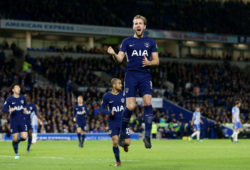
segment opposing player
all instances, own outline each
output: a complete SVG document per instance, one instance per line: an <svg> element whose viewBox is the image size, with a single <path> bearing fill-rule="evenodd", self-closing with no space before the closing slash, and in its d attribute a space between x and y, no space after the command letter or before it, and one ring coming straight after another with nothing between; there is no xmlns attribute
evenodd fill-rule
<svg viewBox="0 0 250 170"><path fill-rule="evenodd" d="M32 136L33 130L31 122L32 117L35 115L42 121L44 121L44 120L40 114L39 114L37 109L35 105L35 104L32 103L31 98L29 94L27 94L25 95L27 103L27 108L28 112L25 116L26 123L28 132L28 141L27 152L30 152L30 147L32 143Z"/></svg>
<svg viewBox="0 0 250 170"><path fill-rule="evenodd" d="M240 116L240 112L241 100L237 100L235 101L235 105L232 109L232 117L233 129L233 133L231 137L231 141L237 143L238 143L238 135L241 131L242 125L241 126Z"/></svg>
<svg viewBox="0 0 250 170"><path fill-rule="evenodd" d="M86 117L89 113L88 106L85 104L83 104L83 96L79 95L77 99L77 105L74 106L74 110L73 117L74 115L73 121L76 122L77 130L77 134L79 142L79 147L83 148L83 144L85 139L85 134L86 134L85 130L86 122Z"/></svg>
<svg viewBox="0 0 250 170"><path fill-rule="evenodd" d="M200 126L201 122L203 124L202 120L201 119L200 107L198 106L195 107L195 112L193 113L193 117L191 123L192 126L193 124L194 128L194 133L190 136L189 140L193 140L194 136L196 136L197 137L197 141L201 142L199 141L201 141L200 138Z"/></svg>
<svg viewBox="0 0 250 170"><path fill-rule="evenodd" d="M121 79L114 78L111 80L112 88L111 92L107 92L103 97L101 108L101 112L110 116L109 119L109 127L111 131L111 135L113 143L113 151L116 159L116 163L115 166L120 166L121 164L119 153L118 140L118 136L120 131L122 118L122 113L124 109L125 105L125 97L123 96ZM128 125L126 128L125 144L124 147L125 152L128 152L128 146L130 145L129 130Z"/></svg>
<svg viewBox="0 0 250 170"><path fill-rule="evenodd" d="M152 103L152 79L150 71L150 67L159 65L159 59L158 55L156 42L151 38L144 35L144 30L145 32L147 22L146 18L140 15L136 15L133 20L133 25L134 35L124 39L121 45L120 50L118 54L114 51L112 47L109 47L107 52L112 55L116 62L122 62L126 54L127 62L127 66L125 72L125 86L124 88L126 96L126 107L123 113L122 124L121 129L121 133L119 137L119 145L124 147L125 143L126 128L130 119L132 111L136 108L136 93L138 89L140 94L143 98L144 111L145 133L145 137L143 140L147 149L152 147L150 138L151 134L153 114Z"/></svg>
<svg viewBox="0 0 250 170"><path fill-rule="evenodd" d="M31 113L31 117L32 131L32 144L37 144L37 140L38 126L38 120L39 122L38 118L34 112L33 113L32 115ZM39 107L36 105L38 111L39 113ZM45 121L41 122L44 123L45 123Z"/></svg>
<svg viewBox="0 0 250 170"><path fill-rule="evenodd" d="M10 113L10 125L12 136L12 143L15 154L15 159L19 159L18 146L19 142L21 141L25 141L27 137L27 127L24 114L27 114L26 101L25 97L24 96L20 94L21 90L21 86L17 83L12 85L11 89L13 93L14 94L9 97L8 97L4 103L2 110L5 113ZM20 134L20 139L18 139L18 134Z"/></svg>

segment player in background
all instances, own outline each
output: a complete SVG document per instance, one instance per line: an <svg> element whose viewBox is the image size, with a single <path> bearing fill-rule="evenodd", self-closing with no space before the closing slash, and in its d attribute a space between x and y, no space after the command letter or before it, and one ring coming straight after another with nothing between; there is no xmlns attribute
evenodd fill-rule
<svg viewBox="0 0 250 170"><path fill-rule="evenodd" d="M193 140L193 139L195 135L197 137L197 141L201 141L200 138L200 126L201 122L203 125L203 121L201 119L200 107L198 106L195 107L195 112L193 113L193 117L191 123L192 126L193 124L194 128L194 133L190 136L189 140Z"/></svg>
<svg viewBox="0 0 250 170"><path fill-rule="evenodd" d="M231 137L231 141L233 142L233 141L237 143L238 143L238 135L241 131L242 125L241 126L240 116L240 112L241 100L237 99L235 102L235 106L232 109L232 117L233 129L233 133Z"/></svg>
<svg viewBox="0 0 250 170"><path fill-rule="evenodd" d="M39 120L35 113L33 111L33 114L31 114L31 118L32 132L32 144L37 144L37 140L38 126L38 122ZM39 113L39 107L36 105L38 111Z"/></svg>
<svg viewBox="0 0 250 170"><path fill-rule="evenodd" d="M118 138L120 131L122 119L122 113L124 109L125 105L125 98L122 91L122 85L121 80L117 78L114 78L111 80L112 90L106 93L103 97L101 108L101 113L109 115L109 127L111 131L111 135L113 144L113 151L116 159L116 163L115 166L120 166L121 164L119 152L118 142ZM124 150L126 152L128 152L128 146L130 145L129 130L128 125L126 128L126 132Z"/></svg>
<svg viewBox="0 0 250 170"><path fill-rule="evenodd" d="M77 105L74 106L73 119L74 122L76 122L77 130L77 134L79 142L79 147L83 148L84 139L85 141L85 136L86 132L85 131L86 121L86 117L89 113L88 106L85 104L83 104L83 96L79 95L77 99Z"/></svg>
<svg viewBox="0 0 250 170"><path fill-rule="evenodd" d="M21 141L25 141L27 137L27 127L24 114L27 114L26 101L25 97L21 94L20 95L21 90L21 86L18 84L16 83L12 85L11 89L13 93L10 97L8 97L4 103L2 110L5 113L10 113L10 125L12 136L12 143L15 154L15 159L19 159L18 146L19 142ZM20 134L20 139L18 139L18 134Z"/></svg>
<svg viewBox="0 0 250 170"><path fill-rule="evenodd" d="M127 38L123 40L118 54L114 51L112 47L108 48L107 52L112 55L115 61L121 63L126 55L127 61L127 66L125 72L125 85L124 89L126 96L126 107L123 113L122 124L121 129L121 133L119 137L119 145L124 147L125 143L126 128L130 119L132 112L136 106L136 94L137 90L138 90L143 99L144 112L145 132L145 137L143 140L146 148L150 148L152 147L150 138L151 134L153 116L152 101L152 79L150 71L151 67L159 65L159 59L158 55L156 42L151 38L144 35L144 30L145 32L147 22L146 18L140 15L136 15L133 20L133 25L134 35Z"/></svg>
<svg viewBox="0 0 250 170"><path fill-rule="evenodd" d="M39 114L37 109L35 105L35 104L32 103L31 98L29 94L26 94L25 97L26 97L27 105L27 109L28 113L25 116L26 123L28 132L28 141L27 152L30 152L30 147L32 143L32 134L33 130L32 126L31 121L32 116L36 115L41 121L45 121L44 120L40 114Z"/></svg>

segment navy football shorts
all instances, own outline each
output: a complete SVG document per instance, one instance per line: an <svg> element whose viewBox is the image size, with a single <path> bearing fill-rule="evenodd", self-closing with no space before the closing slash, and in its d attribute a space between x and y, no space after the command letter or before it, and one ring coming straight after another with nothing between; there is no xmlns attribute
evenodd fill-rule
<svg viewBox="0 0 250 170"><path fill-rule="evenodd" d="M135 71L127 71L125 74L125 78L124 87L126 99L128 97L136 97L137 90L139 91L139 95L142 96L146 95L144 94L148 94L152 95L152 77L150 73L141 72Z"/></svg>

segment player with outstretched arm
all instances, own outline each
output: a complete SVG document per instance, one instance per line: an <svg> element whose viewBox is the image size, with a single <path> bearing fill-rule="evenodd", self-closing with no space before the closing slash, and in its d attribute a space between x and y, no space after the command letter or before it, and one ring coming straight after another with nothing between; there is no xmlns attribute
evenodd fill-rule
<svg viewBox="0 0 250 170"><path fill-rule="evenodd" d="M114 60L121 63L126 55L127 60L127 64L125 72L125 87L124 87L126 98L126 106L123 112L121 131L119 138L119 145L123 147L125 146L125 142L126 128L130 119L132 112L136 106L136 94L138 90L143 99L144 111L145 133L145 137L143 140L146 148L150 149L152 147L150 138L151 134L153 114L152 103L152 79L150 70L152 66L159 66L159 59L158 55L156 42L151 38L144 35L144 30L145 32L147 22L146 18L140 15L136 15L133 20L133 25L134 35L127 38L123 40L120 49L119 53L117 54L112 47L108 48L107 52L113 56Z"/></svg>

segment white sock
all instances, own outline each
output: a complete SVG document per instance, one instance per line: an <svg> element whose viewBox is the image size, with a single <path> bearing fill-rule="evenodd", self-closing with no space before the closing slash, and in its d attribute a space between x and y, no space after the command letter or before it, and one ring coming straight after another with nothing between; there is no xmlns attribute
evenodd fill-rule
<svg viewBox="0 0 250 170"><path fill-rule="evenodd" d="M197 131L197 140L200 140L200 131Z"/></svg>
<svg viewBox="0 0 250 170"><path fill-rule="evenodd" d="M235 136L236 137L234 138L236 143L238 140L238 136L239 132L236 132Z"/></svg>
<svg viewBox="0 0 250 170"><path fill-rule="evenodd" d="M191 135L192 138L197 135L197 131L195 132Z"/></svg>
<svg viewBox="0 0 250 170"><path fill-rule="evenodd" d="M32 143L36 143L37 141L37 133L32 133Z"/></svg>
<svg viewBox="0 0 250 170"><path fill-rule="evenodd" d="M234 131L231 137L234 139L232 140L235 140L236 132Z"/></svg>

